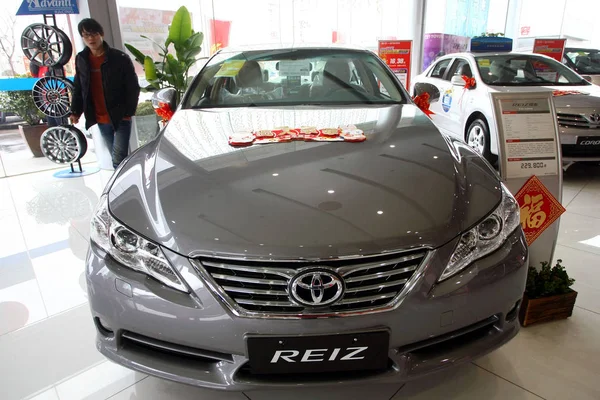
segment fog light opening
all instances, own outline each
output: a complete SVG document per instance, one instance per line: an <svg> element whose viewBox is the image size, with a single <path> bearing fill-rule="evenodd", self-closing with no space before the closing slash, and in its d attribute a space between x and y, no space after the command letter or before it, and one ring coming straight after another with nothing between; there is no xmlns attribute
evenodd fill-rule
<svg viewBox="0 0 600 400"><path fill-rule="evenodd" d="M98 317L94 317L94 322L98 330L103 336L108 337L113 337L114 333L107 322Z"/></svg>
<svg viewBox="0 0 600 400"><path fill-rule="evenodd" d="M507 322L511 322L515 320L517 316L521 300L518 300L508 313L506 314L506 318L505 318Z"/></svg>

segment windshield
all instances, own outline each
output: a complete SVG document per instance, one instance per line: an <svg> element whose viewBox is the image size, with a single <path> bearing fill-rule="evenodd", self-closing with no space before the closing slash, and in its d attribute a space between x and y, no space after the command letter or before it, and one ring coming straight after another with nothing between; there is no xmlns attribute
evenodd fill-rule
<svg viewBox="0 0 600 400"><path fill-rule="evenodd" d="M328 49L291 49L287 50L258 51L231 53L220 53L213 57L195 80L184 101L183 108L271 106L363 104L391 104L406 103L406 96L395 78L377 57L369 52Z"/></svg>
<svg viewBox="0 0 600 400"><path fill-rule="evenodd" d="M498 55L480 56L476 57L477 64L483 81L488 85L499 86L559 86L590 85L583 78L564 65L554 60L539 56L533 55L516 55L507 54L505 55Z"/></svg>
<svg viewBox="0 0 600 400"><path fill-rule="evenodd" d="M579 73L584 74L600 74L600 51L596 50L567 50L565 55L573 64Z"/></svg>

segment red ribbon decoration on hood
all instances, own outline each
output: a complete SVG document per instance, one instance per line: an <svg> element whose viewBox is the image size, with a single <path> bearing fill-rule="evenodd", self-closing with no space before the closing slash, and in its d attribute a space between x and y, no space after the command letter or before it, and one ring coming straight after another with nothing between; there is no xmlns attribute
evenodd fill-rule
<svg viewBox="0 0 600 400"><path fill-rule="evenodd" d="M158 116L162 118L163 122L166 122L170 120L174 114L170 107L167 103L160 102L158 107L155 111Z"/></svg>
<svg viewBox="0 0 600 400"><path fill-rule="evenodd" d="M476 84L476 82L475 78L466 76L467 75L462 75L462 79L466 82L465 83L464 89L467 90L473 88L475 88Z"/></svg>
<svg viewBox="0 0 600 400"><path fill-rule="evenodd" d="M567 91L560 90L556 90L554 91L553 92L553 96L556 97L567 95L588 94L587 93L583 93L575 90L565 90Z"/></svg>
<svg viewBox="0 0 600 400"><path fill-rule="evenodd" d="M423 113L430 117L435 114L429 109L430 107L430 100L429 102L430 97L429 93L425 92L415 97L414 96L413 100L416 105L420 108Z"/></svg>

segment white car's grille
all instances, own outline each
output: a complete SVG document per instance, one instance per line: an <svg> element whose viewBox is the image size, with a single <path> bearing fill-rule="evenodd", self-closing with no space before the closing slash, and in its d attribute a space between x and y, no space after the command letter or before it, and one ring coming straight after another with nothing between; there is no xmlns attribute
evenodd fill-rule
<svg viewBox="0 0 600 400"><path fill-rule="evenodd" d="M287 315L350 313L366 311L376 311L390 306L397 298L423 262L428 251L422 249L411 252L377 257L362 257L349 260L338 260L330 262L275 262L271 261L259 262L235 261L211 259L200 259L198 267L214 289L228 304L238 314L251 316L272 315L276 317L280 314ZM291 280L303 271L315 267L338 274L344 283L344 293L338 300L326 307L307 307L293 300L289 293Z"/></svg>
<svg viewBox="0 0 600 400"><path fill-rule="evenodd" d="M557 113L558 121L558 125L562 126L574 128L581 128L585 129L594 128L600 128L600 121L594 123L590 118L590 116L583 114L579 114Z"/></svg>

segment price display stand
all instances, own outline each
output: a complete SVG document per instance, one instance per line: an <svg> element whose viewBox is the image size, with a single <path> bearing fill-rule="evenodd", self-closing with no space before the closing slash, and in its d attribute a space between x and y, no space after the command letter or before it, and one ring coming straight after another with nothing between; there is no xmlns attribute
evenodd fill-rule
<svg viewBox="0 0 600 400"><path fill-rule="evenodd" d="M499 162L501 179L512 193L516 195L532 176L537 177L546 190L541 190L526 196L525 204L521 204L521 222L530 243L530 265L538 268L543 261L552 262L559 231L559 221L551 222L556 213L548 211L548 207L554 204L559 208L562 197L562 165L556 113L551 92L530 93L491 93L491 99L495 113L499 143Z"/></svg>

